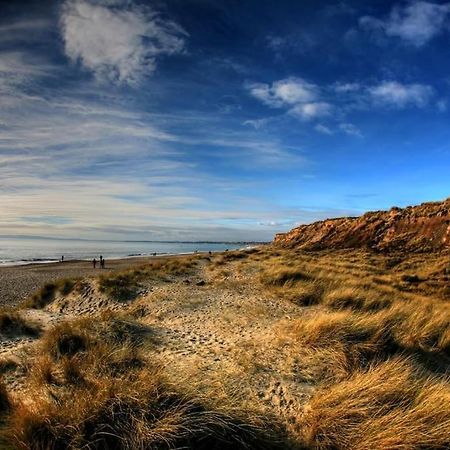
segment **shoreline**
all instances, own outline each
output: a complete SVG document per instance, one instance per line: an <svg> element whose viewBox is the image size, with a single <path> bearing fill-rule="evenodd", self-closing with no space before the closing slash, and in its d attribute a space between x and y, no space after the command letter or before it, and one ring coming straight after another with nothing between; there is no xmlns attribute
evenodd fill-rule
<svg viewBox="0 0 450 450"><path fill-rule="evenodd" d="M28 264L5 266L0 266L0 306L5 307L14 307L27 298L47 283L54 282L60 279L69 278L89 278L98 276L103 273L107 273L124 270L142 265L148 263L154 263L173 258L185 258L194 254L208 256L208 252L201 252L197 253L172 254L152 256L140 256L124 257L115 259L111 258L107 259L105 269L93 268L90 260L69 260L62 262L54 262L42 263L32 262ZM217 254L222 252L214 252Z"/></svg>
<svg viewBox="0 0 450 450"><path fill-rule="evenodd" d="M38 266L55 264L55 265L75 263L87 263L91 264L92 258L86 259L66 259L63 261L54 259L48 260L25 260L0 263L0 270L3 268L24 267L33 266ZM182 256L200 254L209 254L203 251L201 252L166 253L158 253L155 255L137 255L115 256L105 258L105 260L110 261L137 259L148 259L153 260L156 258L160 258ZM212 253L221 253L221 251L212 251Z"/></svg>

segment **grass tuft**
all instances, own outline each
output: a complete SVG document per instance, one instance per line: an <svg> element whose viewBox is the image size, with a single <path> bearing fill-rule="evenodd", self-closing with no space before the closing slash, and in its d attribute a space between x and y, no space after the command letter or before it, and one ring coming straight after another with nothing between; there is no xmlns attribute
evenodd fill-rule
<svg viewBox="0 0 450 450"><path fill-rule="evenodd" d="M4 309L0 311L0 334L9 337L19 335L38 336L40 332L40 326L31 320L24 317L19 311L12 309Z"/></svg>
<svg viewBox="0 0 450 450"><path fill-rule="evenodd" d="M288 287L292 286L298 282L302 281L306 281L310 280L310 276L303 271L298 269L284 268L277 268L274 270L267 270L261 275L261 279L262 283L271 286L277 286Z"/></svg>
<svg viewBox="0 0 450 450"><path fill-rule="evenodd" d="M447 412L450 401L450 390L448 386L436 379L426 378L418 372L409 361L394 359L365 370L357 371L345 380L317 391L307 406L303 424L305 440L311 448L329 450L353 449L364 450L390 449L394 450L413 449L442 449L450 447L450 417Z"/></svg>
<svg viewBox="0 0 450 450"><path fill-rule="evenodd" d="M138 285L137 279L139 274L134 271L128 271L128 272L111 275L106 275L99 277L99 290L107 295L107 296L120 301L126 301L133 298L137 295Z"/></svg>
<svg viewBox="0 0 450 450"><path fill-rule="evenodd" d="M76 285L76 280L66 279L62 279L55 282L45 284L43 287L29 298L22 302L21 306L24 308L41 309L48 305L48 304L52 302L58 293L64 296L68 295L73 290Z"/></svg>

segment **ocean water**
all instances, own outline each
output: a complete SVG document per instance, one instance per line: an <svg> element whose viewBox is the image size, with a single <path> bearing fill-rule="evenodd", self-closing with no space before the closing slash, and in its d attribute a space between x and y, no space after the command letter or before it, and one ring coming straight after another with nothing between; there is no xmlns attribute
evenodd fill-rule
<svg viewBox="0 0 450 450"><path fill-rule="evenodd" d="M110 259L139 256L174 254L179 254L208 251L212 252L244 248L250 244L242 243L217 242L212 243L174 242L153 242L145 241L141 242L133 241L93 241L71 240L41 239L10 239L0 238L0 265L16 265L32 263L45 263L59 261L63 254L65 261L76 259L88 260L101 255L106 259Z"/></svg>

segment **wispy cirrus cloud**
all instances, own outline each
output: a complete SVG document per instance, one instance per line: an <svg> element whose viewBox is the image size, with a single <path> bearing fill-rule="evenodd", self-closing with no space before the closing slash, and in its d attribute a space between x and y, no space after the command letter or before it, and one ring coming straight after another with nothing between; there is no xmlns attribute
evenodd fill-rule
<svg viewBox="0 0 450 450"><path fill-rule="evenodd" d="M24 97L27 93L28 89L36 79L48 78L52 78L58 73L59 69L45 60L36 55L25 53L19 50L13 49L0 52L0 95L9 95L17 98Z"/></svg>
<svg viewBox="0 0 450 450"><path fill-rule="evenodd" d="M408 44L418 47L425 45L436 36L446 30L448 23L448 19L450 12L450 3L440 4L423 1L413 1L407 3L394 5L390 13L387 17L381 19L373 16L364 16L359 19L359 26L364 30L376 33L381 33L386 36L398 38Z"/></svg>
<svg viewBox="0 0 450 450"><path fill-rule="evenodd" d="M322 134L328 135L330 136L334 134L333 130L328 126L319 123L315 125L314 129L318 132Z"/></svg>
<svg viewBox="0 0 450 450"><path fill-rule="evenodd" d="M355 82L344 82L346 83L341 82L337 82L332 85L332 89L337 93L344 93L344 94L358 91L362 88L361 83Z"/></svg>
<svg viewBox="0 0 450 450"><path fill-rule="evenodd" d="M347 135L352 136L359 137L363 137L361 130L357 126L352 123L345 122L343 123L339 123L336 128L331 128L328 126L322 124L318 124L313 128L318 132L330 136L334 135L340 132Z"/></svg>
<svg viewBox="0 0 450 450"><path fill-rule="evenodd" d="M352 192L378 192L382 201L398 203L386 187L391 171L384 157L378 162L369 155L396 150L388 162L395 164L409 154L404 176L396 169L395 184L414 185L426 197L427 187L409 181L417 166L422 174L424 148L440 144L426 140L423 128L444 140L449 136L445 128L448 91L444 39L436 39L423 65L425 54L397 45L381 48L371 45L364 39L342 41L342 36L361 11L385 11L372 17L379 20L376 36L411 43L389 29L391 5L374 1L348 9L343 2L310 8L299 2L276 6L238 2L232 8L215 1L86 0L60 0L56 2L10 2L0 20L0 234L74 236L94 238L197 239L270 238L275 231L303 221L343 214L340 209ZM399 3L398 29L411 22L407 13L409 3ZM445 159L435 155L433 171L427 183L441 170L445 189ZM443 24L437 33L426 32L422 40L429 42L447 27ZM356 169L351 173L340 169L349 162ZM395 131L384 125L395 118ZM367 208L368 202L355 200L358 207ZM406 130L414 146L403 139Z"/></svg>
<svg viewBox="0 0 450 450"><path fill-rule="evenodd" d="M203 148L209 160L216 159L218 164L250 173L256 170L283 170L288 166L303 166L305 158L272 139L263 139L250 133L230 133L218 119L207 115L187 115L182 112L152 114L117 98L117 94L93 81L79 85L53 88L54 77L61 73L61 67L44 58L32 57L31 53L17 50L0 53L0 99L3 106L0 115L0 210L2 217L0 234L48 235L48 224L52 223L52 236L74 236L94 238L195 239L208 237L212 239L266 239L271 237L273 228L261 226L255 234L254 227L261 218L274 213L267 210L267 205L251 196L242 196L239 192L247 187L244 181L229 181L201 167L203 158L195 155ZM177 133L168 129L167 122L177 126ZM191 127L202 122L203 128Z"/></svg>
<svg viewBox="0 0 450 450"><path fill-rule="evenodd" d="M159 58L165 55L174 55L183 51L187 34L179 25L172 21L164 19L148 6L136 5L130 2L120 1L109 2L90 0L66 0L63 6L61 18L61 27L67 56L74 62L79 62L81 66L90 71L100 80L109 80L116 83L136 84L145 76L154 72Z"/></svg>
<svg viewBox="0 0 450 450"><path fill-rule="evenodd" d="M0 41L2 44L15 43L15 44L24 40L34 39L38 36L42 38L42 34L48 32L48 30L52 28L52 21L46 18L27 18L25 19L13 21L7 24L0 25Z"/></svg>
<svg viewBox="0 0 450 450"><path fill-rule="evenodd" d="M435 106L440 110L440 104L446 100L440 98L434 104L437 95L434 87L428 84L418 83L406 83L392 79L390 80L383 80L374 84L369 84L362 82L340 83L336 83L331 87L338 96L338 100L347 102L351 109L359 109L363 110L369 108L386 108L401 109L413 107L422 109L430 106Z"/></svg>

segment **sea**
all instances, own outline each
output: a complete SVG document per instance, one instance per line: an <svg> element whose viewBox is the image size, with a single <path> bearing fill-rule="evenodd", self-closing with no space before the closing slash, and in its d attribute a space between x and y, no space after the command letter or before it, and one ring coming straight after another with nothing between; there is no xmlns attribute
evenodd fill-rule
<svg viewBox="0 0 450 450"><path fill-rule="evenodd" d="M105 241L57 239L33 238L0 238L0 266L20 265L34 263L49 263L59 261L64 255L64 261L75 260L90 260L101 255L106 259L113 259L142 256L188 254L198 252L215 252L253 247L256 243L236 242L172 242L150 241Z"/></svg>

